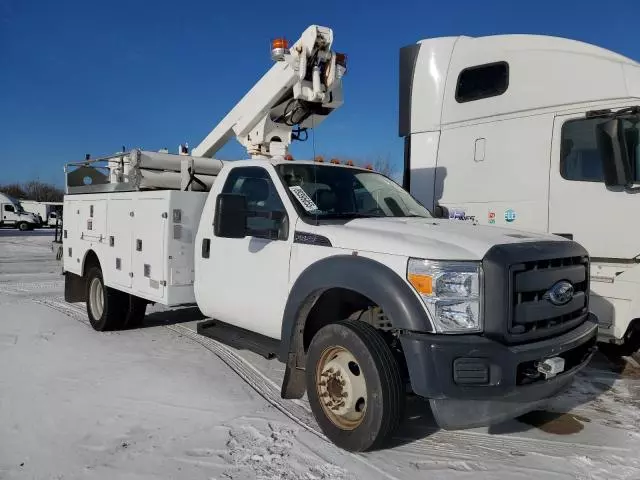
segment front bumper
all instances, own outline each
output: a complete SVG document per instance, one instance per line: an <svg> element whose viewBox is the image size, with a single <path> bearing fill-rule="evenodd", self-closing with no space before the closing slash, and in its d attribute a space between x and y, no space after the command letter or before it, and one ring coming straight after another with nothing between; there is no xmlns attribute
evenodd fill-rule
<svg viewBox="0 0 640 480"><path fill-rule="evenodd" d="M569 386L577 372L587 365L594 353L598 328L596 315L589 314L587 320L563 335L532 343L517 345L506 345L482 336L470 335L453 336L415 333L406 333L401 338L413 391L418 395L429 399L436 422L444 429L469 428L496 423L512 418L541 407L555 395ZM564 357L566 370L556 376L547 380L541 375L535 379L535 363L551 357Z"/></svg>

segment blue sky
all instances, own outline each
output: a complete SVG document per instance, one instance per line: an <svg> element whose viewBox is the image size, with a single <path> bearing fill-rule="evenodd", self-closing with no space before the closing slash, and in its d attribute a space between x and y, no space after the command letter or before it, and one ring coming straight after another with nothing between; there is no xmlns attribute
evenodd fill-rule
<svg viewBox="0 0 640 480"><path fill-rule="evenodd" d="M333 0L308 2L192 0L170 1L113 0L102 2L71 0L0 0L0 183L37 179L63 184L62 167L65 161L81 160L86 152L96 156L132 147L176 150L178 144L187 140L194 147L271 65L268 41L281 34L294 41L309 24L316 23L334 28L335 48L348 54L349 70L345 80L345 105L315 131L315 152L363 160L387 156L400 168L403 143L397 135L397 65L399 48L423 38L445 35L480 35L502 33L534 33L560 35L597 44L640 60L640 44L634 22L640 12L638 0L607 4L589 0L487 1L387 1ZM234 141L220 152L218 158L239 158L246 155ZM296 158L313 155L312 143L296 143L290 149Z"/></svg>

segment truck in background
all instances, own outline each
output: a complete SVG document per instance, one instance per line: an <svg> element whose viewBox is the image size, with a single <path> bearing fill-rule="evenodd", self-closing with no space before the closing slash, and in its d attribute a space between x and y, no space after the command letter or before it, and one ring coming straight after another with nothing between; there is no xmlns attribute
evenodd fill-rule
<svg viewBox="0 0 640 480"><path fill-rule="evenodd" d="M61 213L63 202L43 202L32 200L20 200L20 203L25 211L36 214L35 215L39 218L40 226L54 228L61 217Z"/></svg>
<svg viewBox="0 0 640 480"><path fill-rule="evenodd" d="M586 250L575 241L555 236L436 219L399 185L379 173L347 165L292 160L286 151L292 140L306 138L306 129L316 126L342 105L342 77L346 68L345 56L333 51L333 31L312 24L290 48L284 39L275 39L272 54L275 64L191 153L181 147L178 154L137 150L67 165L63 251L66 302L85 302L91 326L98 331L132 327L143 319L148 302L174 307L195 304L211 320L197 330L224 342L226 330L232 329L251 339L246 348L255 348L285 363L282 398L302 398L306 391L313 414L325 435L338 446L355 452L383 446L402 421L407 390L429 400L437 423L444 428L465 428L502 421L542 406L568 386L594 353L598 322L589 310L589 262ZM233 136L246 148L251 159L225 162L210 158Z"/></svg>
<svg viewBox="0 0 640 480"><path fill-rule="evenodd" d="M591 258L591 309L599 319L599 340L618 345L621 354L629 354L640 347L640 247L638 222L633 219L633 208L639 208L640 158L640 65L631 59L596 46L563 38L533 35L498 35L476 38L462 36L426 39L401 49L399 65L399 134L405 141L404 186L426 206L442 216L488 225L552 233L576 240L585 246Z"/></svg>
<svg viewBox="0 0 640 480"><path fill-rule="evenodd" d="M30 230L40 225L39 218L33 213L26 212L19 201L8 195L0 192L0 227L12 227L23 231Z"/></svg>

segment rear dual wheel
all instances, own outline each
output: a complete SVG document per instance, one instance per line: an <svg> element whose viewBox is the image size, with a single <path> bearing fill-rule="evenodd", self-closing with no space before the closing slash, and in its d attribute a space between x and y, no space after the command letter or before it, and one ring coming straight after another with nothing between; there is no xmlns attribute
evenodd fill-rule
<svg viewBox="0 0 640 480"><path fill-rule="evenodd" d="M405 394L400 369L392 351L378 331L369 324L359 321L342 321L325 326L315 335L308 350L306 370L307 393L314 416L324 434L336 445L350 451L365 451L380 447L390 438L402 420L404 410Z"/></svg>
<svg viewBox="0 0 640 480"><path fill-rule="evenodd" d="M142 322L146 312L147 301L138 297L120 291L104 285L104 281L100 267L95 266L89 270L87 276L86 306L90 324L96 331L108 331L139 326Z"/></svg>

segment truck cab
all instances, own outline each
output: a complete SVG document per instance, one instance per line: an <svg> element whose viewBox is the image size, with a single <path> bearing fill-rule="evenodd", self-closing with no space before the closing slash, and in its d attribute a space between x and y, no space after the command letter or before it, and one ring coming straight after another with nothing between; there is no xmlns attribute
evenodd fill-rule
<svg viewBox="0 0 640 480"><path fill-rule="evenodd" d="M53 211L48 214L48 218L47 219L46 224L48 227L53 228L57 226L61 221L61 216L58 211Z"/></svg>
<svg viewBox="0 0 640 480"><path fill-rule="evenodd" d="M39 223L38 219L35 214L26 212L18 201L6 194L0 193L0 227L4 226L16 228L20 230L30 230L36 227Z"/></svg>
<svg viewBox="0 0 640 480"><path fill-rule="evenodd" d="M622 353L630 353L640 347L640 247L637 222L630 220L634 208L640 207L640 196L635 195L640 183L640 65L631 59L596 46L563 38L534 35L500 35L476 38L462 36L425 39L400 50L400 134L405 140L405 185L422 203L444 216L468 222L551 233L576 240L588 250L591 260L591 308L600 321L599 340L620 345Z"/></svg>

